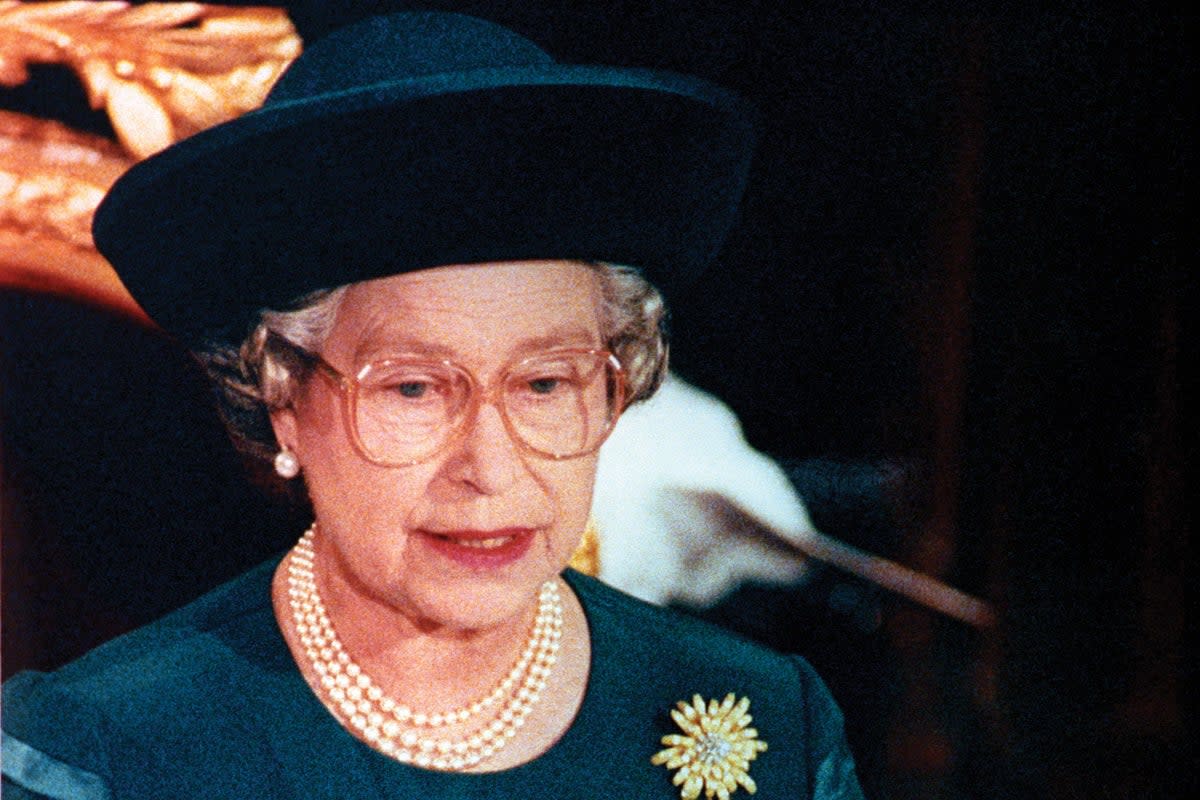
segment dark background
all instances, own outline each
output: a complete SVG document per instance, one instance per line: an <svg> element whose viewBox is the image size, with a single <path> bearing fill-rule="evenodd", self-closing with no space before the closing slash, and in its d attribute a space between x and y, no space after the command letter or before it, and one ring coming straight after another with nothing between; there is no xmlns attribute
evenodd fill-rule
<svg viewBox="0 0 1200 800"><path fill-rule="evenodd" d="M1196 444L1177 368L1191 336L1187 297L1196 253L1185 210L1194 177L1194 18L1172 4L1110 7L1068 2L1050 15L1019 5L842 3L797 9L782 3L671 2L647 3L423 2L498 20L541 44L561 60L658 67L698 74L743 92L764 111L765 127L740 225L717 263L697 285L673 298L674 368L736 409L751 443L786 463L800 486L829 499L829 483L854 489L816 515L826 530L989 598L1000 612L996 628L976 632L826 569L805 586L784 592L748 587L710 616L814 661L842 703L869 797L1183 797L1196 788L1191 689L1194 618L1183 588L1193 562L1182 475ZM3 474L5 675L18 666L50 666L180 603L294 539L299 523L280 496L263 502L207 407L207 389L178 346L156 332L60 298L9 292L0 297L0 374ZM0 93L1 104L104 132L69 74L43 69L27 88ZM405 3L291 3L288 8L306 41L365 12Z"/></svg>

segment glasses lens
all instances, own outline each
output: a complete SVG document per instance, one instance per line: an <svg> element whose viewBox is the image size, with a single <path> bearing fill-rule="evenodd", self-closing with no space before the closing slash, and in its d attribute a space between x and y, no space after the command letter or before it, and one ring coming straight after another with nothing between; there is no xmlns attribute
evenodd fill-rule
<svg viewBox="0 0 1200 800"><path fill-rule="evenodd" d="M590 452L602 442L615 422L621 400L620 372L608 354L564 352L548 354L525 360L508 371L503 386L504 407L514 431L532 449L549 456L563 458Z"/></svg>
<svg viewBox="0 0 1200 800"><path fill-rule="evenodd" d="M436 363L401 361L386 361L373 364L359 375L355 412L357 429L363 448L376 460L391 464L415 463L429 456L441 446L460 422L468 403L471 382L465 373L449 365Z"/></svg>
<svg viewBox="0 0 1200 800"><path fill-rule="evenodd" d="M620 413L623 394L621 371L614 359L606 353L563 351L523 360L504 375L496 402L500 403L513 432L528 448L552 458L567 458L594 451L608 434ZM463 428L471 405L472 380L464 370L448 363L398 359L374 363L359 373L354 403L354 419L360 443L372 461L391 465L415 464L433 455Z"/></svg>

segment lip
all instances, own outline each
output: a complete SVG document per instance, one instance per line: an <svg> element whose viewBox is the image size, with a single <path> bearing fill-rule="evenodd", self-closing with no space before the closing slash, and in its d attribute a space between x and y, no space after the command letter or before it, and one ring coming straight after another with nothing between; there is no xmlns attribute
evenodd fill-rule
<svg viewBox="0 0 1200 800"><path fill-rule="evenodd" d="M420 538L427 546L455 563L476 570L496 569L518 561L526 554L532 544L537 528L514 527L486 531L476 530L437 531L427 530L418 531Z"/></svg>

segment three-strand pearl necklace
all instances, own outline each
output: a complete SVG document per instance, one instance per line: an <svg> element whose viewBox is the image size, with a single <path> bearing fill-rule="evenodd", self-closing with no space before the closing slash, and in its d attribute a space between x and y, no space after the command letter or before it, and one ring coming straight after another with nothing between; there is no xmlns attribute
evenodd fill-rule
<svg viewBox="0 0 1200 800"><path fill-rule="evenodd" d="M338 719L376 749L402 762L433 769L460 771L486 761L513 739L540 698L557 658L563 626L563 608L555 581L548 581L541 587L538 609L525 649L507 675L486 696L456 710L433 713L418 712L384 694L377 684L353 661L340 642L319 595L314 572L314 526L310 527L290 552L287 565L289 599L298 638L317 677L324 701ZM459 738L442 738L427 732L450 725L460 725L499 707L468 734Z"/></svg>

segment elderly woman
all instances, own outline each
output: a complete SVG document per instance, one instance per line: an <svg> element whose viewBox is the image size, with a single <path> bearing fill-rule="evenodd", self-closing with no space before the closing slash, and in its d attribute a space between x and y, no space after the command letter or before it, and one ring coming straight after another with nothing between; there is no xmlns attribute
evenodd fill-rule
<svg viewBox="0 0 1200 800"><path fill-rule="evenodd" d="M511 31L470 17L432 13L395 15L362 22L315 44L283 77L262 110L194 137L139 165L117 184L96 215L95 240L150 315L199 351L234 400L230 417L242 439L269 452L281 477L304 482L316 519L291 551L151 626L120 638L52 674L21 674L5 686L4 784L5 798L302 797L724 798L741 790L779 799L859 797L837 710L809 666L620 594L564 567L587 525L598 450L627 405L652 394L666 367L662 298L637 272L613 263L636 263L658 282L676 283L703 267L728 229L745 175L752 124L742 101L697 79L657 72L563 65Z"/></svg>

